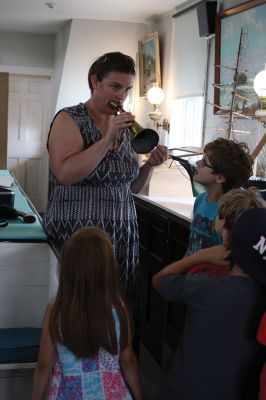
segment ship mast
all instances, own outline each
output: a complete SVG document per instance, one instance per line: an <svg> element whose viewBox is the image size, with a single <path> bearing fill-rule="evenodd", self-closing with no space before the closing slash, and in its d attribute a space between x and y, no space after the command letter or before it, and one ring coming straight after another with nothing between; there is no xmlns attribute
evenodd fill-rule
<svg viewBox="0 0 266 400"><path fill-rule="evenodd" d="M234 71L233 83L233 87L231 93L232 95L230 107L228 120L227 123L226 134L226 138L229 139L231 135L231 133L233 129L233 118L235 111L235 98L239 96L236 93L236 89L238 84L239 70L239 66L240 60L243 55L244 45L244 40L247 35L242 26L241 30L239 43L237 55L236 64Z"/></svg>

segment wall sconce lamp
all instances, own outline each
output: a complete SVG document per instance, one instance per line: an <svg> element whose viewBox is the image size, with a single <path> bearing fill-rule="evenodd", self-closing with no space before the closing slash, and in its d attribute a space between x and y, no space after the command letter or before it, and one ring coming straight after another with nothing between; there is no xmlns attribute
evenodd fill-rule
<svg viewBox="0 0 266 400"><path fill-rule="evenodd" d="M265 124L266 122L266 63L265 65L265 69L257 74L254 79L253 85L254 89L258 96L260 100L261 109L256 110L255 115L256 118Z"/></svg>
<svg viewBox="0 0 266 400"><path fill-rule="evenodd" d="M154 125L155 125L157 129L161 127L166 131L169 133L170 127L169 123L167 119L163 119L162 123L158 123L161 118L161 112L159 108L159 106L162 102L164 99L164 94L163 90L159 87L157 83L153 83L153 86L148 90L147 94L147 98L149 102L149 103L153 105L153 111L149 113L149 117L154 121Z"/></svg>
<svg viewBox="0 0 266 400"><path fill-rule="evenodd" d="M159 106L162 102L164 99L164 94L163 90L159 87L157 83L153 83L153 86L148 90L147 94L147 98L150 104L151 103L153 106L153 112L151 112L149 113L149 117L155 122L159 120L161 117L161 111L159 110Z"/></svg>
<svg viewBox="0 0 266 400"><path fill-rule="evenodd" d="M163 130L168 132L169 134L170 128L170 124L167 119L163 119L163 120L161 124L157 122L156 124L156 128L159 129L159 127L162 127Z"/></svg>

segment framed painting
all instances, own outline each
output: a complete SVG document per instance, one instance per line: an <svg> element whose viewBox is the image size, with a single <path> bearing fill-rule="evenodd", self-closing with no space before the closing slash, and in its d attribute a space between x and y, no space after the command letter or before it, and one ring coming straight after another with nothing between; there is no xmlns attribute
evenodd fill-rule
<svg viewBox="0 0 266 400"><path fill-rule="evenodd" d="M140 93L140 97L146 97L148 91L153 85L153 83L157 83L160 87L161 85L160 58L159 51L159 40L158 33L154 32L146 36L138 42L139 48L139 79Z"/></svg>
<svg viewBox="0 0 266 400"><path fill-rule="evenodd" d="M230 111L230 107L232 102L232 91L234 91L234 110L240 114L252 116L259 107L259 100L253 88L253 83L255 75L260 71L264 69L264 65L266 61L266 47L265 43L266 33L266 0L252 0L223 11L216 14L215 58L214 110L215 114L226 114Z"/></svg>

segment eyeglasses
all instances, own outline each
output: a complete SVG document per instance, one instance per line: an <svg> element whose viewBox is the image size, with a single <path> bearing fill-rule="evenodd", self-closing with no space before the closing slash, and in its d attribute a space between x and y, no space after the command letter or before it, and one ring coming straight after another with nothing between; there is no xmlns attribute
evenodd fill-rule
<svg viewBox="0 0 266 400"><path fill-rule="evenodd" d="M202 167L206 167L212 169L214 168L209 164L207 162L205 157L201 158L203 159L198 160L199 167L200 166Z"/></svg>

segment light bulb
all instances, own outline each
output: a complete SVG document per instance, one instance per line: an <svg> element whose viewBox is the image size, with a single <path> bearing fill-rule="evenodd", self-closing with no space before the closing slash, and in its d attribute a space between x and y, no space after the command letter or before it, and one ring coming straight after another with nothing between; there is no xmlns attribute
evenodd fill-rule
<svg viewBox="0 0 266 400"><path fill-rule="evenodd" d="M259 120L264 123L266 123L266 63L265 65L265 69L257 74L254 79L253 86L255 91L259 97L260 99L260 108L255 111L255 117Z"/></svg>
<svg viewBox="0 0 266 400"><path fill-rule="evenodd" d="M154 84L154 86L148 90L147 95L148 101L153 105L160 105L162 102L164 98L164 93L162 89L156 84Z"/></svg>
<svg viewBox="0 0 266 400"><path fill-rule="evenodd" d="M255 76L253 86L255 91L259 97L266 97L266 63L265 65L265 69L262 71L261 71Z"/></svg>

